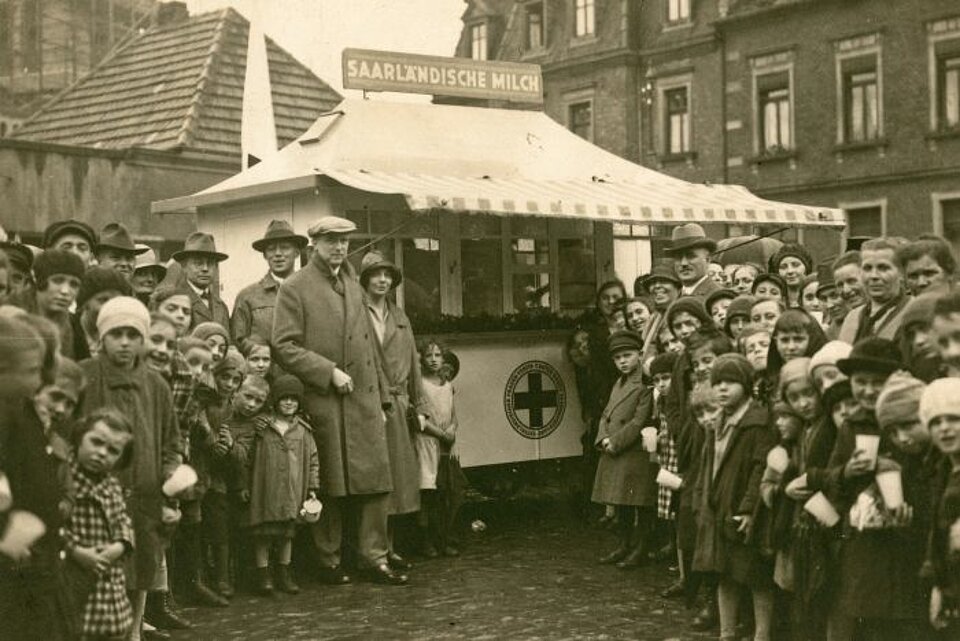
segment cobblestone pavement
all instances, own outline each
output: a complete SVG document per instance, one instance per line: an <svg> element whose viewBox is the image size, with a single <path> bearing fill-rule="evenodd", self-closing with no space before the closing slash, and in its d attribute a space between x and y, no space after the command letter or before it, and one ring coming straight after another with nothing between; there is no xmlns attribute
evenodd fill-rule
<svg viewBox="0 0 960 641"><path fill-rule="evenodd" d="M688 632L691 613L679 602L660 599L657 593L676 577L662 563L627 572L595 563L598 554L611 548L615 541L610 533L578 523L559 500L529 498L503 502L489 502L468 506L469 517L483 519L488 527L483 532L467 534L461 557L416 562L408 587L386 587L357 582L344 587L329 587L303 580L301 595L266 598L239 594L229 609L185 609L197 628L174 635L176 640L263 639L341 639L534 640L705 639L709 637Z"/></svg>

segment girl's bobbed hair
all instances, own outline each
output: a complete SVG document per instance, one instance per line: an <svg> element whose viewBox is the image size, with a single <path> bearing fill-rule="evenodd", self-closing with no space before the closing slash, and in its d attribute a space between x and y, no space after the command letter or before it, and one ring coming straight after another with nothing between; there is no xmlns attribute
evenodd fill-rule
<svg viewBox="0 0 960 641"><path fill-rule="evenodd" d="M93 429L97 423L104 422L111 430L133 435L133 429L131 423L124 414L114 407L110 406L95 410L76 423L71 435L71 443L75 449L79 448L84 435ZM134 452L134 438L129 438L126 445L117 463L115 470L123 470L131 463Z"/></svg>

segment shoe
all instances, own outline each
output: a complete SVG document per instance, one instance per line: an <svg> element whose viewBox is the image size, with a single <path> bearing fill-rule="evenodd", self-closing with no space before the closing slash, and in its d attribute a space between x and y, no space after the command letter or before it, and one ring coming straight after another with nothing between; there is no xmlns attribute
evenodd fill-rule
<svg viewBox="0 0 960 641"><path fill-rule="evenodd" d="M686 588L682 580L678 580L669 586L660 593L660 597L666 599L671 598L675 598L686 595Z"/></svg>
<svg viewBox="0 0 960 641"><path fill-rule="evenodd" d="M456 547L448 545L448 546L444 547L443 551L443 555L449 557L456 557L460 555L459 551Z"/></svg>
<svg viewBox="0 0 960 641"><path fill-rule="evenodd" d="M230 599L235 593L234 589L230 582L225 580L217 581L216 587L216 591L222 596L227 599Z"/></svg>
<svg viewBox="0 0 960 641"><path fill-rule="evenodd" d="M621 560L616 563L616 567L623 570L636 568L646 564L648 560L644 546L639 546L635 548Z"/></svg>
<svg viewBox="0 0 960 641"><path fill-rule="evenodd" d="M429 559L433 559L438 557L439 553L434 545L428 544L423 547L422 552L423 556Z"/></svg>
<svg viewBox="0 0 960 641"><path fill-rule="evenodd" d="M697 615L692 623L691 628L696 631L708 631L716 628L719 624L719 618L716 609L716 603L711 599L701 610Z"/></svg>
<svg viewBox="0 0 960 641"><path fill-rule="evenodd" d="M412 563L395 552L389 552L388 554L387 561L390 567L395 570L404 571L412 569Z"/></svg>
<svg viewBox="0 0 960 641"><path fill-rule="evenodd" d="M274 592L274 586L269 567L258 567L256 570L256 592L261 595L266 596L272 596Z"/></svg>
<svg viewBox="0 0 960 641"><path fill-rule="evenodd" d="M350 583L351 579L344 571L341 566L336 566L334 567L320 567L317 572L317 576L320 582L330 585L345 585Z"/></svg>
<svg viewBox="0 0 960 641"><path fill-rule="evenodd" d="M612 564L622 560L628 555L630 551L628 547L622 545L610 553L598 559L599 564Z"/></svg>
<svg viewBox="0 0 960 641"><path fill-rule="evenodd" d="M293 580L289 565L279 564L277 570L276 585L277 589L288 594L297 594L301 591L299 586Z"/></svg>
<svg viewBox="0 0 960 641"><path fill-rule="evenodd" d="M150 630L148 629L141 630L141 637L142 641L166 641L171 639L171 635L163 630L157 629Z"/></svg>
<svg viewBox="0 0 960 641"><path fill-rule="evenodd" d="M405 585L408 581L408 577L404 574L395 573L386 562L375 567L365 570L363 574L365 578L372 582L387 585Z"/></svg>
<svg viewBox="0 0 960 641"><path fill-rule="evenodd" d="M190 589L192 600L198 605L209 607L229 607L229 602L203 583L199 577L191 581Z"/></svg>
<svg viewBox="0 0 960 641"><path fill-rule="evenodd" d="M167 591L161 592L149 591L143 618L152 625L163 630L172 630L191 629L194 625L174 610L171 593Z"/></svg>

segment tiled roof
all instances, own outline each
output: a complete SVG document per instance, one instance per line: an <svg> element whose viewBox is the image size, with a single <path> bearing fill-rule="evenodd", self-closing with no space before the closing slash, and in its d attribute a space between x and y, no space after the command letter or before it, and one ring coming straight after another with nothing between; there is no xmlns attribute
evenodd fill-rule
<svg viewBox="0 0 960 641"><path fill-rule="evenodd" d="M249 21L234 10L229 8L149 30L133 38L101 63L97 68L44 106L17 131L18 138L73 145L106 148L144 148L160 150L177 149L240 160L240 131ZM341 102L341 96L295 58L268 38L267 47L278 147L288 144L312 125L319 115Z"/></svg>

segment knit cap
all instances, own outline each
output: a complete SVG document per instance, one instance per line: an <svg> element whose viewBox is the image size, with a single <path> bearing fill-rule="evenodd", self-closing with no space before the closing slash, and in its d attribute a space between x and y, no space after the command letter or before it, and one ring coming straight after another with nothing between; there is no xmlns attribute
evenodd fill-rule
<svg viewBox="0 0 960 641"><path fill-rule="evenodd" d="M886 382L877 399L876 406L876 415L880 427L885 429L897 423L912 422L918 419L921 397L925 387L924 383L906 372L900 371L891 375Z"/></svg>
<svg viewBox="0 0 960 641"><path fill-rule="evenodd" d="M666 315L668 327L672 327L674 317L679 313L686 312L701 321L701 326L707 327L711 326L713 322L712 318L707 312L702 298L693 296L686 296L678 298L668 309Z"/></svg>
<svg viewBox="0 0 960 641"><path fill-rule="evenodd" d="M836 366L839 360L848 358L852 349L852 345L844 341L835 340L828 342L809 359L809 372L811 375L816 368L826 365L832 365Z"/></svg>
<svg viewBox="0 0 960 641"><path fill-rule="evenodd" d="M810 358L803 357L794 359L789 361L783 365L780 371L778 386L779 397L784 398L786 389L791 383L802 380L810 380L809 369Z"/></svg>
<svg viewBox="0 0 960 641"><path fill-rule="evenodd" d="M781 295L785 295L786 289L786 284L782 277L781 277L776 273L763 273L758 275L753 284L752 288L752 292L755 293L759 285L764 282L770 282L777 286L781 290Z"/></svg>
<svg viewBox="0 0 960 641"><path fill-rule="evenodd" d="M132 287L123 275L113 269L99 266L92 266L83 274L79 291L76 301L78 309L81 309L88 300L105 291L114 291L123 296L133 296Z"/></svg>
<svg viewBox="0 0 960 641"><path fill-rule="evenodd" d="M219 323L209 321L198 324L191 333L191 336L205 341L210 337L216 335L223 337L226 343L230 343L228 334L225 328Z"/></svg>
<svg viewBox="0 0 960 641"><path fill-rule="evenodd" d="M304 386L298 378L289 374L285 374L276 378L271 387L274 402L278 401L283 398L292 396L302 403L304 392Z"/></svg>
<svg viewBox="0 0 960 641"><path fill-rule="evenodd" d="M812 273L813 261L809 252L803 246L798 243L786 243L769 259L769 271L773 273L778 273L780 262L787 257L794 257L800 260L804 265L808 274Z"/></svg>
<svg viewBox="0 0 960 641"><path fill-rule="evenodd" d="M727 321L736 316L745 316L749 318L751 314L751 310L756 301L755 297L749 294L741 294L732 300L727 310Z"/></svg>
<svg viewBox="0 0 960 641"><path fill-rule="evenodd" d="M711 374L711 384L715 385L723 381L734 382L742 384L746 390L751 390L753 381L753 370L748 360L743 356L737 353L728 353L720 356L715 360Z"/></svg>
<svg viewBox="0 0 960 641"><path fill-rule="evenodd" d="M676 364L677 358L677 354L673 352L666 353L657 355L651 362L649 368L651 377L660 374L672 374Z"/></svg>
<svg viewBox="0 0 960 641"><path fill-rule="evenodd" d="M102 306L97 317L97 333L102 337L114 329L127 327L136 330L141 336L146 337L148 333L150 321L149 311L138 299L128 296L122 296L111 299Z"/></svg>
<svg viewBox="0 0 960 641"><path fill-rule="evenodd" d="M74 276L79 279L84 278L85 266L82 259L74 253L57 249L52 249L41 252L33 262L33 270L37 281L46 281L51 275L60 274Z"/></svg>
<svg viewBox="0 0 960 641"><path fill-rule="evenodd" d="M922 392L919 410L920 418L925 427L929 427L930 422L936 418L945 415L960 416L960 379L954 378L943 378L932 381Z"/></svg>
<svg viewBox="0 0 960 641"><path fill-rule="evenodd" d="M905 307L902 316L901 327L905 329L914 324L921 323L928 326L932 323L936 301L943 296L942 292L928 292L920 295L910 300Z"/></svg>
<svg viewBox="0 0 960 641"><path fill-rule="evenodd" d="M246 374L246 362L242 355L235 347L231 346L227 350L223 358L214 365L214 373L218 375L227 371L237 370L242 374ZM215 325L217 323L209 323Z"/></svg>

